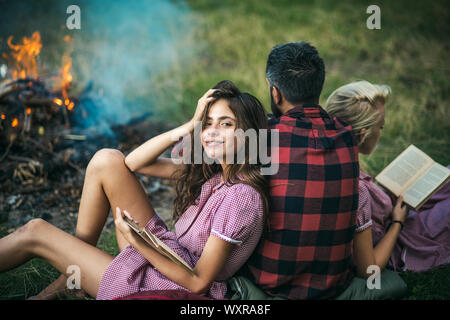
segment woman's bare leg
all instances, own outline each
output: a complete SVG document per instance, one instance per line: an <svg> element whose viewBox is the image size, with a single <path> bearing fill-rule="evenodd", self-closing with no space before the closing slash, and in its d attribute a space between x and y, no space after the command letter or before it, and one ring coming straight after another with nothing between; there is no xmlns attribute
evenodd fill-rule
<svg viewBox="0 0 450 320"><path fill-rule="evenodd" d="M152 218L155 213L153 208L145 192L136 176L127 168L124 161L125 157L120 151L112 149L102 149L96 153L90 162L86 170L86 174L79 209L75 236L93 245L96 245L111 208L114 215L117 206L124 210L126 210L143 226ZM120 232L116 232L117 241L120 251L128 245L127 241L121 236Z"/></svg>
<svg viewBox="0 0 450 320"><path fill-rule="evenodd" d="M90 162L86 170L86 174L80 203L76 231L76 237L94 246L96 245L109 213L111 206L113 209L117 206L130 212L143 227L155 213L153 208L144 190L136 177L126 166L124 160L124 156L120 151L112 149L102 149L96 153ZM64 291L66 284L67 277L63 274L34 298L41 299L54 299L59 292ZM116 236L119 248L121 250L128 245L127 241L123 238L118 230L116 230ZM115 210L112 211L115 216Z"/></svg>
<svg viewBox="0 0 450 320"><path fill-rule="evenodd" d="M63 274L65 274L69 266L77 266L80 271L80 277L81 287L92 296L96 297L98 290L100 281L106 269L113 259L113 257L93 246L61 230L41 219L34 219L13 233L1 239L0 240L0 272L7 271L20 265L35 257L41 257L51 264Z"/></svg>

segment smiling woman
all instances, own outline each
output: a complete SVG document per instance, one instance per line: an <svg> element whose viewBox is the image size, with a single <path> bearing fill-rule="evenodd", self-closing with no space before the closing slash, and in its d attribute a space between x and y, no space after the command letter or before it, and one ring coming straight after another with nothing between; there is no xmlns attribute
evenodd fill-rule
<svg viewBox="0 0 450 320"><path fill-rule="evenodd" d="M230 81L220 81L210 92L209 98L204 97L199 100L204 102L205 108L200 114L198 107L194 116L197 121L201 121L202 127L201 133L194 130L190 136L190 141L194 141L191 146L189 163L195 163L196 152L195 147L195 141L202 140L202 148L206 156L215 159L214 163L204 159L201 165L185 166L178 172L179 176L176 186L177 196L174 202L174 214L176 219L187 207L187 203L192 203L198 196L200 192L199 186L205 181L204 173L211 175L223 171L223 180L230 184L240 180L258 190L261 194L265 194L266 181L260 172L262 154L256 153L256 161L251 161L250 144L249 137L245 137L244 143L240 141L235 133L239 130L245 132L253 130L258 131L267 129L267 118L263 107L259 100L247 93L243 93ZM237 161L236 157L240 148L244 148L244 161ZM261 140L255 138L255 144L259 144ZM234 156L232 160L228 160L230 155Z"/></svg>
<svg viewBox="0 0 450 320"><path fill-rule="evenodd" d="M24 227L0 240L0 272L6 271L24 263L34 257L41 257L58 269L63 275L37 298L54 298L50 291L58 291L66 286L65 274L68 266L78 266L81 274L81 287L89 294L99 299L111 299L127 296L145 290L183 290L207 295L213 298L223 298L228 290L225 281L243 265L255 248L262 233L267 209L267 183L259 171L260 163L251 164L247 161L241 164L230 163L223 160L223 152L234 154L236 150L228 147L235 138L233 134L236 129L261 129L267 126L265 112L258 100L249 94L243 93L229 81L223 81L207 92L199 101L193 118L181 126L152 138L125 157L119 150L103 149L95 154L87 167L79 211L75 237L40 219L32 220ZM177 179L177 196L175 200L175 232L171 232L158 216L138 180L133 172ZM175 164L169 159L159 156L174 143L173 137L181 137L193 134L195 121L202 121L202 148L217 161L211 164ZM124 215L133 220L163 241L193 268L193 274L168 259L150 246L130 229L124 221ZM96 245L111 207L115 218L116 236L120 252L115 258L97 248Z"/></svg>
<svg viewBox="0 0 450 320"><path fill-rule="evenodd" d="M223 166L226 159L226 155L230 153L235 154L235 148L237 145L234 134L236 127L236 120L234 114L229 107L227 101L223 99L218 99L210 108L201 134L202 144L207 156L211 158L217 158Z"/></svg>

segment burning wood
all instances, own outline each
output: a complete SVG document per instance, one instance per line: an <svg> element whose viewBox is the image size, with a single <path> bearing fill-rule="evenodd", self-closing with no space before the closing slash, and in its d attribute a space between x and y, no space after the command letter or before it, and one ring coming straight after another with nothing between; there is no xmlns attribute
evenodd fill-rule
<svg viewBox="0 0 450 320"><path fill-rule="evenodd" d="M12 78L15 79L19 78L24 79L29 77L33 78L37 78L38 75L37 70L37 63L36 58L39 54L42 47L41 39L39 32L34 32L30 38L23 37L22 44L14 45L12 42L13 36L10 36L7 41L8 45L11 49L11 53L3 53L2 56L7 60L10 67Z"/></svg>
<svg viewBox="0 0 450 320"><path fill-rule="evenodd" d="M86 120L96 112L93 108L98 106L95 93L91 82L75 97L69 94L73 80L71 72L72 62L69 52L63 55L61 68L55 72L55 76L43 76L37 61L38 55L42 47L39 33L35 33L29 38L25 38L16 45L11 36L8 42L11 52L1 53L8 63L8 78L0 83L0 221L9 219L10 226L18 226L27 221L31 212L44 210L43 218L53 217L55 219L73 214L77 210L83 183L84 169L95 152L104 147L113 146L125 152L138 146L151 136L170 129L160 122L145 122L152 113L145 113L132 118L125 124L109 126L116 136L100 135L94 124L80 130L77 126L79 119ZM158 181L153 185L154 181L147 177L141 176L143 184L153 186L150 190L153 197L159 191L162 203L171 203L163 197L170 193ZM48 214L48 208L57 208L58 215ZM64 37L67 43L72 46L72 38Z"/></svg>
<svg viewBox="0 0 450 320"><path fill-rule="evenodd" d="M0 83L0 161L5 169L3 173L9 172L11 178L25 185L41 185L47 177L43 163L42 156L49 156L58 162L63 162L79 172L83 171L68 159L64 159L58 154L53 152L53 146L62 134L71 137L67 129L71 127L70 113L74 111L77 100L68 95L72 80L71 70L72 62L69 54L65 53L62 58L62 65L56 77L42 79L39 75L39 66L37 62L37 58L42 48L40 33L35 31L30 38L24 37L19 43L15 44L11 35L6 41L10 50L1 54L8 64L8 79ZM72 44L72 39L68 35L64 39L67 43ZM53 87L49 90L48 81L53 82ZM4 163L8 160L13 161L9 166ZM11 155L11 151L21 156ZM24 155L33 155L31 159Z"/></svg>
<svg viewBox="0 0 450 320"><path fill-rule="evenodd" d="M75 102L68 94L72 80L72 76L70 72L72 61L69 54L65 53L62 58L62 65L58 75L52 79L54 83L52 91L48 90L44 82L47 79L39 79L37 58L42 47L41 40L39 32L35 32L30 38L24 37L22 43L16 44L12 43L13 36L8 37L8 45L12 51L1 54L8 61L9 71L11 78L0 85L0 112L2 115L1 123L2 129L7 131L11 128L19 129L23 133L37 133L42 132L42 129L35 132L31 132L32 122L48 122L58 114L62 114L64 121L64 126L69 128L70 124L68 111L74 110ZM70 44L72 40L68 35L63 39ZM35 113L33 109L37 109L41 109ZM10 141L8 135L5 140ZM47 124L43 123L45 129Z"/></svg>

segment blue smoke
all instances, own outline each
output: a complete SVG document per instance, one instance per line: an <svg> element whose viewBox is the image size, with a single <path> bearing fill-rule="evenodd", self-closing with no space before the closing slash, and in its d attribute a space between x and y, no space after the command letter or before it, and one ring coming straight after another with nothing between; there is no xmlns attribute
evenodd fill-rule
<svg viewBox="0 0 450 320"><path fill-rule="evenodd" d="M174 91L181 90L174 79L159 80L164 73L190 62L195 56L195 46L190 41L194 26L190 16L190 10L184 3L165 0L147 0L117 1L88 0L77 3L81 10L81 30L71 30L74 40L73 63L74 81L92 84L92 88L80 99L83 109L88 112L88 117L82 117L77 112L79 125L86 128L94 125L105 134L112 133L109 129L111 124L122 124L144 112L152 112L157 118L155 102L161 101L161 87L170 86Z"/></svg>

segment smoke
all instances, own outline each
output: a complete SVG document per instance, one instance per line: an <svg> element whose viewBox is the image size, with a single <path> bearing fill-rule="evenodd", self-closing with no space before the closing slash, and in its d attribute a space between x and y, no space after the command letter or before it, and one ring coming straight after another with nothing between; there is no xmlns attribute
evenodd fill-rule
<svg viewBox="0 0 450 320"><path fill-rule="evenodd" d="M102 128L102 133L112 133L108 128L113 124L125 123L140 114L150 112L156 117L176 111L175 97L181 90L181 81L177 74L183 72L184 66L189 65L195 58L198 45L194 44L193 37L195 25L189 8L183 1L156 0L104 1L105 0L59 1L46 0L42 1L24 1L19 4L15 1L7 1L1 5L5 11L0 14L0 18L8 16L4 31L12 35L21 36L36 30L40 31L43 41L42 53L52 49L54 42L62 43L63 35L69 35L73 38L72 64L73 84L82 94L80 98L81 112L76 113L78 125L82 128L94 126ZM67 30L66 19L71 15L66 13L67 7L73 4L79 6L81 13L81 30ZM54 60L61 58L61 52L54 54ZM173 92L173 96L168 96L166 92ZM82 87L90 88L83 92ZM41 54L41 61L46 58ZM20 17L17 20L9 17Z"/></svg>
<svg viewBox="0 0 450 320"><path fill-rule="evenodd" d="M155 103L161 100L162 86L166 85L173 86L177 79L166 79L169 83L161 83L161 75L170 70L174 70L187 63L195 56L194 44L189 40L193 31L193 23L189 17L190 9L180 1L176 3L165 0L154 0L114 1L90 0L83 2L80 6L85 23L82 27L82 35L75 44L74 66L79 66L80 78L86 81L93 80L94 88L98 88L106 100L104 112L97 113L100 121L102 116L113 122L126 122L132 117L144 111L156 111ZM175 86L174 91L182 89Z"/></svg>
<svg viewBox="0 0 450 320"><path fill-rule="evenodd" d="M96 110L85 120L84 125L88 126L95 123L98 127L100 122L117 123L124 123L134 116L150 111L157 117L161 110L173 107L168 101L171 97L163 97L164 88L170 87L175 92L182 90L177 84L176 73L184 65L189 63L196 56L192 39L193 23L190 17L190 9L183 3L164 0L105 1L101 0L89 0L80 4L82 20L81 36L76 38L73 64L82 83L92 81L94 90L102 97L101 106L92 105ZM174 71L171 78L164 77L163 74ZM157 106L160 102L167 105Z"/></svg>

